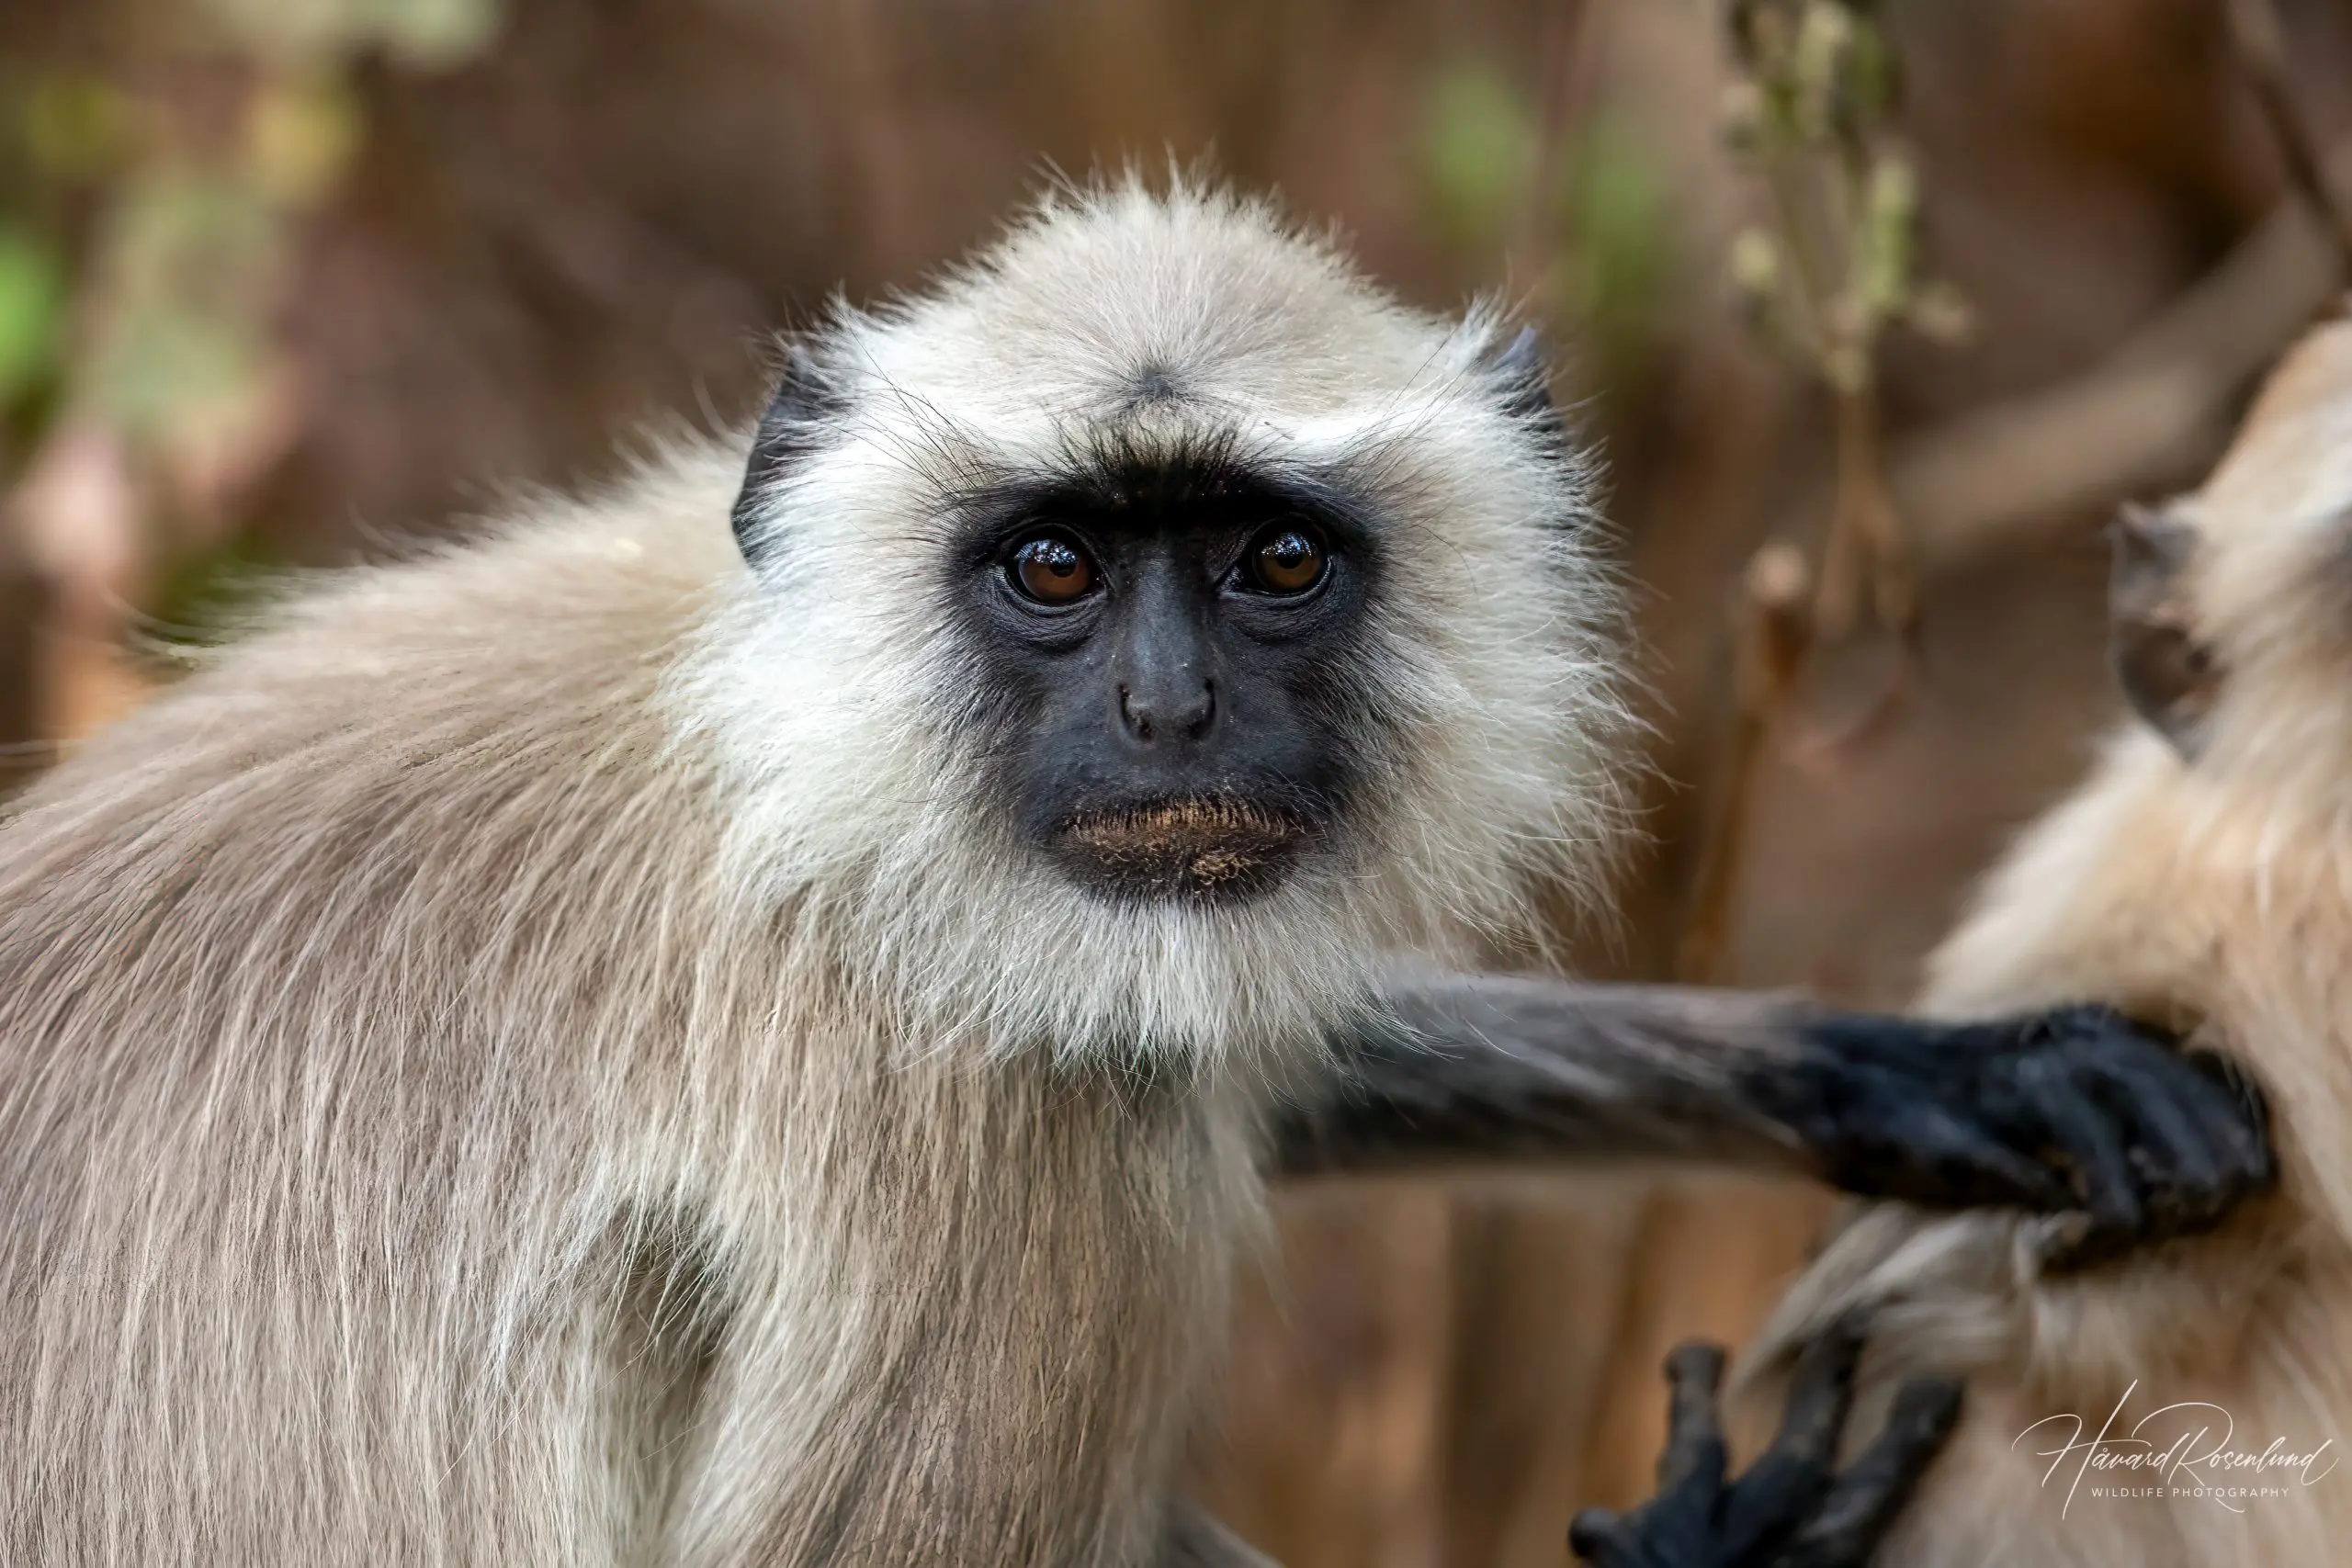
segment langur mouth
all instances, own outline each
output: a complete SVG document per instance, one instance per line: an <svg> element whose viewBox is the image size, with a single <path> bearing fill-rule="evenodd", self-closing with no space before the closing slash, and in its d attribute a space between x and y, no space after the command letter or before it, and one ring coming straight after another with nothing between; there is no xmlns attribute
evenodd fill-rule
<svg viewBox="0 0 2352 1568"><path fill-rule="evenodd" d="M1295 860L1308 837L1304 824L1288 813L1224 797L1191 797L1079 815L1069 819L1057 836L1059 846L1080 862L1091 879L1126 895L1210 898L1245 897L1271 890Z"/></svg>

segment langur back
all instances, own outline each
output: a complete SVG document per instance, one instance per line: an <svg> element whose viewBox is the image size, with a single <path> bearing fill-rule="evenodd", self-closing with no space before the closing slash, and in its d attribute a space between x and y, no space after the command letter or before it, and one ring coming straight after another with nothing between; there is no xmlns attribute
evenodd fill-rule
<svg viewBox="0 0 2352 1568"><path fill-rule="evenodd" d="M658 503L716 479L704 502L724 507L724 470L686 466L642 479L603 515L543 518L476 549L354 574L311 595L40 783L0 832L0 1184L7 1190L0 1409L13 1480L0 1488L0 1538L21 1561L266 1560L281 1547L245 1538L259 1502L298 1539L327 1543L365 1529L390 1557L456 1560L481 1543L411 1505L438 1472L458 1499L595 1459L543 1443L526 1457L469 1435L504 1402L548 1398L559 1365L589 1352L543 1319L563 1292L624 1280L625 1204L597 1235L567 1211L588 1183L626 1184L630 1141L614 1099L674 1075L695 997L670 949L724 947L703 897L717 832L691 772L642 765L675 741L653 718L662 659L724 582L725 556L667 529ZM593 1546L558 1516L550 1550ZM87 1536L100 1522L119 1538L101 1555ZM623 1047L673 1066L631 1071Z"/></svg>

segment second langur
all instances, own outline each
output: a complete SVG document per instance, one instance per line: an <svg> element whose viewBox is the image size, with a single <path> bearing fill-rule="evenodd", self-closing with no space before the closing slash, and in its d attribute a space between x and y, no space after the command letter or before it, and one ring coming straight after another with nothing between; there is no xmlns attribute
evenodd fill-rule
<svg viewBox="0 0 2352 1568"><path fill-rule="evenodd" d="M1877 1331L1872 1383L1902 1371L1974 1375L1974 1406L1885 1561L1898 1568L2053 1568L2117 1562L2154 1568L2251 1568L2344 1562L2352 1535L2352 1478L2339 1470L2352 1425L2352 482L2344 459L2352 419L2352 323L2319 327L2278 368L2229 454L2203 489L2160 510L2129 512L2118 525L2109 614L2115 667L2133 711L2080 787L2024 835L1930 964L1926 1005L1948 1014L2091 997L2238 1049L2273 1093L2282 1160L2278 1194L2214 1222L2212 1234L2062 1277L2043 1266L2061 1219L1927 1213L1895 1204L1860 1211L1783 1304L1762 1347L1767 1360L1826 1325L1867 1316ZM2192 1170L2229 1156L2187 1125L2165 1130L2166 1162Z"/></svg>
<svg viewBox="0 0 2352 1568"><path fill-rule="evenodd" d="M1406 309L1252 202L1131 186L1055 198L938 288L807 336L749 446L688 446L593 498L526 504L472 542L321 585L37 785L0 831L0 1561L1140 1566L1222 1548L1170 1497L1179 1450L1220 1336L1229 1261L1258 1224L1265 1177L1442 1161L1675 1156L1777 1168L1924 1202L2087 1210L2101 1245L2159 1233L2263 1179L2240 1102L2162 1043L2098 1010L1938 1024L1832 1013L1781 999L1462 975L1491 943L1530 940L1544 886L1582 874L1615 829L1616 666L1607 577L1592 564L1587 467L1548 409L1533 355L1485 310L1448 321ZM2186 1122L2239 1153L2211 1169L2132 1157Z"/></svg>

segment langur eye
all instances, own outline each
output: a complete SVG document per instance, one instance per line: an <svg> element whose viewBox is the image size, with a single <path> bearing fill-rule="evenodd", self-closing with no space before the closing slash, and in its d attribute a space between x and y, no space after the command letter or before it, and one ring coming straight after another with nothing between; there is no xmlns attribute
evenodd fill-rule
<svg viewBox="0 0 2352 1568"><path fill-rule="evenodd" d="M1295 525L1280 525L1264 531L1252 541L1245 557L1245 569L1252 584L1264 592L1294 596L1313 588L1323 577L1327 564L1326 551L1318 537L1309 530Z"/></svg>
<svg viewBox="0 0 2352 1568"><path fill-rule="evenodd" d="M1026 540L1016 548L1010 561L1009 574L1015 588L1026 598L1044 604L1057 604L1072 602L1092 589L1095 570L1088 557L1069 540L1046 535Z"/></svg>

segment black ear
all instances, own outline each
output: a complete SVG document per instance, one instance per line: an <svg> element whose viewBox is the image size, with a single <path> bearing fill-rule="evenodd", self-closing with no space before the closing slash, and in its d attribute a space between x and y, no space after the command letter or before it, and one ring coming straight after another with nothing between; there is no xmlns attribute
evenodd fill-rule
<svg viewBox="0 0 2352 1568"><path fill-rule="evenodd" d="M788 344L779 385L761 419L749 457L744 483L731 512L732 527L741 553L755 571L773 560L781 545L770 518L775 493L797 464L822 442L827 425L845 411L844 400L803 344Z"/></svg>
<svg viewBox="0 0 2352 1568"><path fill-rule="evenodd" d="M1533 327L1524 327L1489 361L1489 367L1505 392L1505 412L1557 434L1563 424L1550 394L1542 338Z"/></svg>
<svg viewBox="0 0 2352 1568"><path fill-rule="evenodd" d="M2177 512L2126 505L2109 530L2112 549L2109 595L2109 658L2120 688L2139 716L2165 736L2184 757L2193 758L2200 747L2207 717L2221 689L2222 673L2210 648L2197 637L2188 584L2199 541L2194 525Z"/></svg>

